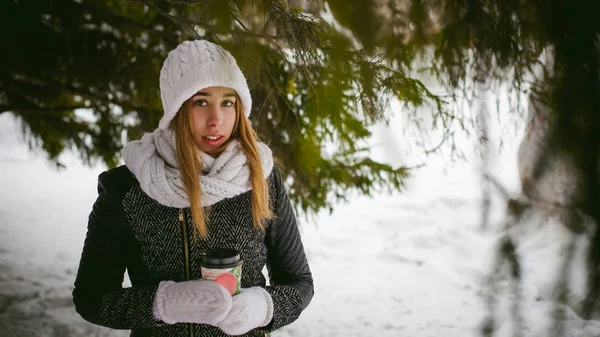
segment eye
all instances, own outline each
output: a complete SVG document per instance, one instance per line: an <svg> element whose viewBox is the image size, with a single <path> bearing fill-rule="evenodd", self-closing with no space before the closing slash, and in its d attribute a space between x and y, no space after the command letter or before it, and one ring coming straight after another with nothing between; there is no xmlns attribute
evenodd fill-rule
<svg viewBox="0 0 600 337"><path fill-rule="evenodd" d="M223 101L221 105L224 107L230 107L234 106L234 102L233 102L229 100L225 100L227 101Z"/></svg>
<svg viewBox="0 0 600 337"><path fill-rule="evenodd" d="M194 100L193 105L198 106L206 106L208 105L207 101L203 99L200 99L195 101Z"/></svg>

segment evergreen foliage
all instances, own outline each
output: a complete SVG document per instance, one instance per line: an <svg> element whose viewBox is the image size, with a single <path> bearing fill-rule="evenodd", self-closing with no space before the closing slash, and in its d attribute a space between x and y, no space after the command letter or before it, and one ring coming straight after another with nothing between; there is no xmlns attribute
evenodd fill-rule
<svg viewBox="0 0 600 337"><path fill-rule="evenodd" d="M234 55L247 77L254 101L251 119L281 162L284 174L292 177L290 194L298 208L309 213L327 207L353 189L366 194L382 189L400 189L408 171L404 168L395 168L369 159L364 142L370 135L369 126L384 119L388 98L395 96L407 103L418 105L428 99L441 104L420 82L378 60L355 43L354 38L327 24L321 18L279 1L157 1L17 0L0 3L0 29L5 46L0 53L0 113L10 111L22 121L28 139L33 147L41 147L59 166L58 157L65 149L77 149L86 163L102 160L109 168L118 165L119 151L125 143L155 129L162 112L158 84L158 74L167 52L185 39L202 38L221 44ZM94 118L85 118L75 111L80 108L91 109ZM338 146L334 151L324 151L325 146L334 143Z"/></svg>

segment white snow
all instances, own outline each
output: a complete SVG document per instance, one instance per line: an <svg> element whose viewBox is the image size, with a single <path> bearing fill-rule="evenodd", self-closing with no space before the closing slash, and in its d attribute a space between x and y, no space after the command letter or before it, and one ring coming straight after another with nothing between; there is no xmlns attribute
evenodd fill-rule
<svg viewBox="0 0 600 337"><path fill-rule="evenodd" d="M272 336L479 336L479 328L486 313L484 283L489 274L503 218L503 204L500 196L494 193L492 220L489 230L480 230L481 192L477 164L468 162L446 165L444 157L433 157L426 168L417 170L402 193L350 197L349 203L337 205L332 214L321 213L314 222L302 222L303 239L315 281L315 298L297 321L275 332ZM84 167L72 154L61 157L69 168L58 171L46 162L41 154L31 154L19 139L18 127L13 117L7 113L0 115L0 323L0 336L127 336L128 332L101 328L86 322L75 313L71 300L71 292L86 229L88 215L96 196L97 175L103 170L102 166ZM533 218L519 236L519 253L523 260L523 310L526 329L523 336L549 336L548 312L553 308L552 291L565 246L571 236L559 222ZM513 194L518 191L515 141L496 158L492 171ZM500 281L497 336L511 336L510 307L507 279ZM582 321L572 310L567 310L569 336L600 336L600 321ZM571 279L574 300L582 296L585 236L581 236ZM380 155L389 155L389 151L381 151Z"/></svg>

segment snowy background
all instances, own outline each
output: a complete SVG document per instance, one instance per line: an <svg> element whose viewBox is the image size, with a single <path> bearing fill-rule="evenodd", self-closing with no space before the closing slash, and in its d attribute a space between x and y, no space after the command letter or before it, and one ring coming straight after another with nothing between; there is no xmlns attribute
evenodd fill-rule
<svg viewBox="0 0 600 337"><path fill-rule="evenodd" d="M481 230L479 165L471 151L467 151L467 160L453 164L446 154L429 158L426 167L416 170L402 193L383 194L372 197L351 196L348 203L338 205L332 214L320 214L312 221L303 220L302 229L303 239L315 281L315 296L311 304L296 322L275 332L272 336L478 336L480 323L486 314L484 282L489 272L504 215L502 197L493 193L492 218L490 229ZM85 167L69 154L60 158L69 168L58 171L39 154L29 152L21 139L18 124L10 114L1 114L0 123L0 336L127 336L128 332L101 328L83 321L75 312L71 300L71 292L86 231L87 218L96 197L97 175L105 169L101 166ZM552 308L552 291L569 234L557 221L532 218L519 237L519 252L523 258L523 308L526 329L523 336L548 336L551 328L547 314ZM516 163L516 149L523 130L510 133L501 153L497 142L494 148L493 172L512 194L520 191ZM408 163L406 154L393 153L401 147L390 143L398 142L399 120L392 120L388 127L376 126L373 156ZM567 309L568 336L600 336L600 322L584 322ZM499 336L511 336L508 291L504 280L499 291L500 305L498 312ZM583 236L577 258L573 264L572 298L580 298L583 281L581 252L586 244ZM474 146L467 141L462 145L467 149Z"/></svg>

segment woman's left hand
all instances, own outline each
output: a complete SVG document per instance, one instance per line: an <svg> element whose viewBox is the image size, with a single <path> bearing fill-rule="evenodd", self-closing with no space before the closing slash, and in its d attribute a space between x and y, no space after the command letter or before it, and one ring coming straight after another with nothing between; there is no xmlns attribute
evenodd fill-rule
<svg viewBox="0 0 600 337"><path fill-rule="evenodd" d="M240 293L232 297L232 308L226 317L218 325L221 330L227 334L232 335L240 335L256 328L265 326L270 323L273 316L273 302L269 293L263 287L250 287L252 288L241 289Z"/></svg>

